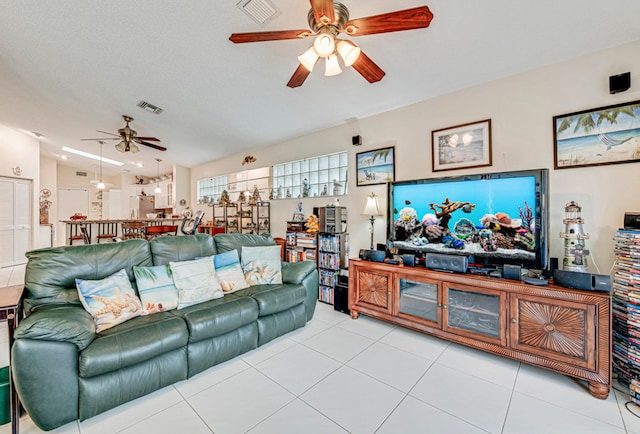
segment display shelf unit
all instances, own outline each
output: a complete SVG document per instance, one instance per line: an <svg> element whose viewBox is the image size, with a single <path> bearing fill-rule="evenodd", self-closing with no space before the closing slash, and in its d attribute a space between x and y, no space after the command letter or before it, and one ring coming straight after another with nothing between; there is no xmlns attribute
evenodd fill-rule
<svg viewBox="0 0 640 434"><path fill-rule="evenodd" d="M238 208L240 231L243 233L258 234L270 232L270 206L269 202L263 201L252 205L240 203Z"/></svg>
<svg viewBox="0 0 640 434"><path fill-rule="evenodd" d="M285 258L287 262L312 261L317 264L317 233L309 232L304 232L304 222L295 221L287 222L287 231L285 241Z"/></svg>
<svg viewBox="0 0 640 434"><path fill-rule="evenodd" d="M613 328L612 361L613 371L619 383L631 388L631 397L636 403L640 403L640 396L632 390L640 388L640 231L621 230L614 234L615 245L614 250L616 260L614 266L612 304L612 316Z"/></svg>
<svg viewBox="0 0 640 434"><path fill-rule="evenodd" d="M349 260L349 308L354 319L363 314L478 349L551 370L586 381L591 394L603 400L608 396L611 384L611 294L569 289L550 284L544 288L519 282L469 274L454 274L421 268L358 260Z"/></svg>
<svg viewBox="0 0 640 434"><path fill-rule="evenodd" d="M318 261L319 283L319 300L326 303L333 305L335 300L335 288L338 284L338 278L342 270L348 266L348 233L336 233L320 232L318 235Z"/></svg>

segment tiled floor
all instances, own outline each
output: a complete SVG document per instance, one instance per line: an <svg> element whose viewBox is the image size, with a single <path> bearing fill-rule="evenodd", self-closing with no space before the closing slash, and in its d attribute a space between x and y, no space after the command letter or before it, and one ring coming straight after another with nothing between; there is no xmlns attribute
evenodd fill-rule
<svg viewBox="0 0 640 434"><path fill-rule="evenodd" d="M362 316L357 320L336 312L329 306L319 303L314 319L305 327L225 364L212 368L189 380L171 386L81 423L73 422L53 432L60 433L279 433L305 434L356 433L572 433L640 433L640 420L624 407L628 397L615 391L604 401L592 397L581 383L564 376L447 342ZM27 416L21 419L21 433L40 433ZM5 342L2 346L0 361L7 362ZM9 433L9 425L3 425L0 433ZM640 414L640 407L632 406L632 410Z"/></svg>

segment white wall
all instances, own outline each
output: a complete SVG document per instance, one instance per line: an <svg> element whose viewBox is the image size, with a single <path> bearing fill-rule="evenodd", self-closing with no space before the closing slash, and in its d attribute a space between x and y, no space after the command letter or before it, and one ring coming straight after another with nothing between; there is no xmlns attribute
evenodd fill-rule
<svg viewBox="0 0 640 434"><path fill-rule="evenodd" d="M356 256L360 248L367 248L369 244L369 224L366 216L360 215L366 202L366 196L373 191L381 198L381 205L386 206L386 186L355 187L355 153L396 144L396 180L419 179L439 176L538 168L550 168L550 255L563 259L563 241L557 236L563 229L564 205L573 199L581 205L585 229L592 237L585 243L591 250L599 271L591 266L590 271L608 274L613 262L613 232L622 225L624 211L640 211L640 196L637 191L640 180L640 167L635 163L553 170L553 116L640 99L640 83L632 79L632 88L626 92L610 96L608 89L608 76L628 71L635 77L640 69L640 41L559 64L516 75L295 139L267 148L253 150L251 154L257 159L252 168L343 150L349 150L349 195L340 199L340 204L348 206L351 256ZM493 166L484 168L431 173L431 130L492 118ZM247 169L241 165L244 154L237 155L191 168L191 203L196 203L196 180ZM291 218L298 199L272 201L271 219L273 236L284 236L285 221ZM380 243L386 240L386 221L380 217L375 224L375 242ZM305 212L309 215L312 207L325 205L329 198L302 198ZM363 136L363 146L351 147L351 137L357 134Z"/></svg>

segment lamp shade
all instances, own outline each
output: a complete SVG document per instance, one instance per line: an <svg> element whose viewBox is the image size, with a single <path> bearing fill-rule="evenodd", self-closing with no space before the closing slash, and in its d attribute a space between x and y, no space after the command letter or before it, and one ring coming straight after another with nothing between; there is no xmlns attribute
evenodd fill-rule
<svg viewBox="0 0 640 434"><path fill-rule="evenodd" d="M335 41L333 35L325 32L318 35L314 41L313 46L317 54L321 57L327 57L331 55L335 52Z"/></svg>
<svg viewBox="0 0 640 434"><path fill-rule="evenodd" d="M299 62L309 71L312 71L319 58L319 56L315 49L312 46L304 53L298 57Z"/></svg>
<svg viewBox="0 0 640 434"><path fill-rule="evenodd" d="M344 62L345 66L349 67L353 65L360 55L361 49L351 42L344 40L340 40L337 45L337 50Z"/></svg>
<svg viewBox="0 0 640 434"><path fill-rule="evenodd" d="M130 143L130 150L132 153L136 153L139 152L139 147L133 143Z"/></svg>
<svg viewBox="0 0 640 434"><path fill-rule="evenodd" d="M380 209L378 198L373 192L367 198L367 202L364 210L362 214L370 216L379 216L383 215Z"/></svg>
<svg viewBox="0 0 640 434"><path fill-rule="evenodd" d="M96 186L97 189L100 190L104 190L106 187L104 183L105 182L99 181Z"/></svg>
<svg viewBox="0 0 640 434"><path fill-rule="evenodd" d="M326 58L325 76L332 76L340 74L342 71L339 65L337 56L336 55L332 55Z"/></svg>

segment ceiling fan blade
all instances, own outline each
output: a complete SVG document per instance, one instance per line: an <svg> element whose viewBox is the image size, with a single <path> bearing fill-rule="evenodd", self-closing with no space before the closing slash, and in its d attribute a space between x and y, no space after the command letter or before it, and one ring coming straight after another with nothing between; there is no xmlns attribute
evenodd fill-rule
<svg viewBox="0 0 640 434"><path fill-rule="evenodd" d="M137 139L147 141L154 141L158 142L162 140L152 137L144 137L136 136Z"/></svg>
<svg viewBox="0 0 640 434"><path fill-rule="evenodd" d="M315 19L319 22L325 24L332 24L335 20L334 9L334 5L333 0L310 0L311 7L313 11Z"/></svg>
<svg viewBox="0 0 640 434"><path fill-rule="evenodd" d="M301 86L309 75L311 71L310 71L301 64L300 64L292 76L287 84L288 87L293 88Z"/></svg>
<svg viewBox="0 0 640 434"><path fill-rule="evenodd" d="M434 16L426 5L420 7L404 10L352 20L347 22L344 26L346 33L352 36L359 36L424 28L428 27Z"/></svg>
<svg viewBox="0 0 640 434"><path fill-rule="evenodd" d="M137 138L133 140L139 144L144 145L161 151L165 151L168 149L164 147L159 145L143 141Z"/></svg>
<svg viewBox="0 0 640 434"><path fill-rule="evenodd" d="M239 33L235 33L230 36L229 40L235 43L241 43L260 42L277 40L296 39L308 37L312 34L309 30L304 29L302 30L291 30L273 31L259 32Z"/></svg>
<svg viewBox="0 0 640 434"><path fill-rule="evenodd" d="M370 83L374 83L379 81L385 76L385 72L363 52L361 52L358 58L352 66L355 70L359 73Z"/></svg>
<svg viewBox="0 0 640 434"><path fill-rule="evenodd" d="M114 133L98 130L96 130L96 131L101 133L115 136L120 137L119 135Z"/></svg>
<svg viewBox="0 0 640 434"><path fill-rule="evenodd" d="M81 139L79 140L85 141L89 141L89 140L93 141L108 140L120 140L120 137L116 137L112 138L110 137L108 138L87 138Z"/></svg>

